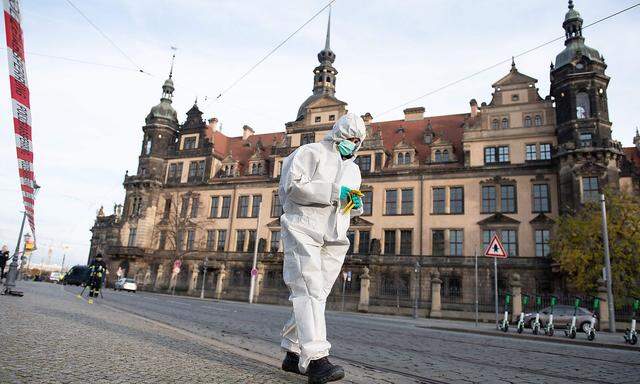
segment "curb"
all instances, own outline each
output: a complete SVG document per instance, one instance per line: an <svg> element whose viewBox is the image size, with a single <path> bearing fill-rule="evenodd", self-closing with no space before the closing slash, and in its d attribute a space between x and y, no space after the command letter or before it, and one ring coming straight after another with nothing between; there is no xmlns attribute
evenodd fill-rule
<svg viewBox="0 0 640 384"><path fill-rule="evenodd" d="M594 348L605 348L621 350L640 351L640 348L633 346L623 344L597 343L580 340L571 340L563 338L550 337L542 335L538 336L522 334L511 334L497 331L475 330L470 330L459 328L453 328L438 326L426 326L416 325L416 327L421 328L462 333L504 337L507 338L522 339L545 342L573 345L586 346Z"/></svg>

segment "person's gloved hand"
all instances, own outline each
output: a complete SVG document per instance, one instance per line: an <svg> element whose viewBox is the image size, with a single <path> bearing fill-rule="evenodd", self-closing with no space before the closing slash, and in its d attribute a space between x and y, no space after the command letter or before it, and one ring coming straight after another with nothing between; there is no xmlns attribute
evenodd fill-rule
<svg viewBox="0 0 640 384"><path fill-rule="evenodd" d="M362 198L359 196L354 194L353 196L352 194L352 200L354 204L354 208L357 209L361 208L363 204L362 202Z"/></svg>
<svg viewBox="0 0 640 384"><path fill-rule="evenodd" d="M341 186L339 198L341 199L339 200L347 200L351 191L351 189L345 186Z"/></svg>

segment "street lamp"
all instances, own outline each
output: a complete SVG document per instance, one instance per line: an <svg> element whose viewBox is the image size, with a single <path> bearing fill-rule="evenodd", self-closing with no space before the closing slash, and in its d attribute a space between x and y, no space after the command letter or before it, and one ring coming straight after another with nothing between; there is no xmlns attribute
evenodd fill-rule
<svg viewBox="0 0 640 384"><path fill-rule="evenodd" d="M414 283L415 287L414 294L414 301L413 316L414 318L418 318L418 310L419 292L420 294L419 287L419 274L421 266L419 262L417 260L414 267L414 274L415 278Z"/></svg>
<svg viewBox="0 0 640 384"><path fill-rule="evenodd" d="M5 286L4 295L23 296L22 292L14 290L18 276L18 262L20 250L20 242L23 236L25 222L26 220L27 212L23 210L23 216L18 238L16 246L9 269ZM34 182L34 198L41 187ZM25 246L26 249L26 243Z"/></svg>
<svg viewBox="0 0 640 384"><path fill-rule="evenodd" d="M203 273L201 289L200 298L203 299L204 299L204 290L205 286L206 276L208 265L208 258L206 255L203 262Z"/></svg>

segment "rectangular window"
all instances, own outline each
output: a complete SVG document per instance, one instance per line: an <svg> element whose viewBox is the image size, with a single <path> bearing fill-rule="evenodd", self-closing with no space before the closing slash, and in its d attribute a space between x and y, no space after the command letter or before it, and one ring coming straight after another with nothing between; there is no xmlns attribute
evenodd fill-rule
<svg viewBox="0 0 640 384"><path fill-rule="evenodd" d="M335 115L329 115L329 121L335 121Z"/></svg>
<svg viewBox="0 0 640 384"><path fill-rule="evenodd" d="M363 200L363 216L368 216L372 215L372 202L373 192L371 191L363 191L362 202Z"/></svg>
<svg viewBox="0 0 640 384"><path fill-rule="evenodd" d="M550 212L549 187L547 184L535 184L532 186L533 190L533 212L538 213L543 213Z"/></svg>
<svg viewBox="0 0 640 384"><path fill-rule="evenodd" d="M545 143L544 144L540 144L540 160L550 160L551 158L551 144Z"/></svg>
<svg viewBox="0 0 640 384"><path fill-rule="evenodd" d="M517 212L516 186L512 185L501 185L501 213L513 213Z"/></svg>
<svg viewBox="0 0 640 384"><path fill-rule="evenodd" d="M445 245L444 236L444 230L432 230L432 256L444 256L444 249Z"/></svg>
<svg viewBox="0 0 640 384"><path fill-rule="evenodd" d="M176 234L176 250L184 250L184 230L179 230Z"/></svg>
<svg viewBox="0 0 640 384"><path fill-rule="evenodd" d="M133 227L134 228L130 228L129 232L128 243L127 245L130 247L135 246L137 230L137 228Z"/></svg>
<svg viewBox="0 0 640 384"><path fill-rule="evenodd" d="M388 215L396 215L397 213L397 190L386 190L385 210L385 214Z"/></svg>
<svg viewBox="0 0 640 384"><path fill-rule="evenodd" d="M182 174L182 163L173 163L169 165L167 180L168 183L180 183Z"/></svg>
<svg viewBox="0 0 640 384"><path fill-rule="evenodd" d="M509 257L517 256L517 230L501 230L501 240L504 247Z"/></svg>
<svg viewBox="0 0 640 384"><path fill-rule="evenodd" d="M221 209L220 218L228 218L230 213L231 197L229 196L224 196L222 199L222 205Z"/></svg>
<svg viewBox="0 0 640 384"><path fill-rule="evenodd" d="M387 255L395 255L396 251L396 231L394 230L385 230L384 233L384 254Z"/></svg>
<svg viewBox="0 0 640 384"><path fill-rule="evenodd" d="M410 230L401 230L400 233L400 254L403 255L411 255L412 253L412 230L408 229Z"/></svg>
<svg viewBox="0 0 640 384"><path fill-rule="evenodd" d="M227 230L218 230L217 239L217 250L220 251L224 251L225 249L226 240Z"/></svg>
<svg viewBox="0 0 640 384"><path fill-rule="evenodd" d="M455 214L464 214L464 187L451 187L449 193L450 191L450 213Z"/></svg>
<svg viewBox="0 0 640 384"><path fill-rule="evenodd" d="M256 231L254 230L249 230L248 233L248 241L247 252L253 252L255 247L256 241Z"/></svg>
<svg viewBox="0 0 640 384"><path fill-rule="evenodd" d="M236 233L236 252L242 252L244 251L244 247L246 235L246 231L244 230L237 230Z"/></svg>
<svg viewBox="0 0 640 384"><path fill-rule="evenodd" d="M216 231L214 230L207 230L206 247L207 250L211 251L215 249L215 235Z"/></svg>
<svg viewBox="0 0 640 384"><path fill-rule="evenodd" d="M196 176L196 177L198 181L202 181L204 179L205 171L205 161L203 160L199 161L198 162Z"/></svg>
<svg viewBox="0 0 640 384"><path fill-rule="evenodd" d="M188 178L188 182L193 182L197 180L198 163L197 161L193 161L189 163Z"/></svg>
<svg viewBox="0 0 640 384"><path fill-rule="evenodd" d="M358 156L355 161L355 162L359 167L361 171L366 173L371 171L371 156L369 155L361 155L363 156Z"/></svg>
<svg viewBox="0 0 640 384"><path fill-rule="evenodd" d="M303 145L307 144L312 143L315 141L315 133L311 132L312 133L306 133L301 135L301 144L299 145Z"/></svg>
<svg viewBox="0 0 640 384"><path fill-rule="evenodd" d="M280 217L283 213L282 207L281 203L279 199L279 195L275 192L272 196L271 213L271 217Z"/></svg>
<svg viewBox="0 0 640 384"><path fill-rule="evenodd" d="M195 236L195 230L188 230L187 233L187 250L190 251L194 250Z"/></svg>
<svg viewBox="0 0 640 384"><path fill-rule="evenodd" d="M597 201L599 197L599 182L597 177L582 177L583 198L583 202L593 201Z"/></svg>
<svg viewBox="0 0 640 384"><path fill-rule="evenodd" d="M253 198L252 204L251 217L255 218L258 217L259 212L262 199L262 195L254 195Z"/></svg>
<svg viewBox="0 0 640 384"><path fill-rule="evenodd" d="M167 198L166 200L165 198L165 204L164 208L163 219L168 219L170 216L171 210L171 206L172 202L171 198Z"/></svg>
<svg viewBox="0 0 640 384"><path fill-rule="evenodd" d="M482 209L481 213L492 213L496 211L496 186L482 186Z"/></svg>
<svg viewBox="0 0 640 384"><path fill-rule="evenodd" d="M248 217L249 209L249 196L240 196L238 203L238 208L237 217L240 218L244 218Z"/></svg>
<svg viewBox="0 0 640 384"><path fill-rule="evenodd" d="M186 218L187 216L189 204L189 197L183 197L182 199L182 203L180 213L180 217L182 218Z"/></svg>
<svg viewBox="0 0 640 384"><path fill-rule="evenodd" d="M317 116L314 118L314 122L317 123L321 122L321 116Z"/></svg>
<svg viewBox="0 0 640 384"><path fill-rule="evenodd" d="M445 207L446 191L444 187L440 187L436 188L433 188L433 214L445 214Z"/></svg>
<svg viewBox="0 0 640 384"><path fill-rule="evenodd" d="M401 207L401 213L404 215L409 215L413 214L413 189L402 189L401 194L402 192L401 198L402 196Z"/></svg>
<svg viewBox="0 0 640 384"><path fill-rule="evenodd" d="M377 152L375 155L375 168L376 170L380 170L383 166L382 161L382 152Z"/></svg>
<svg viewBox="0 0 640 384"><path fill-rule="evenodd" d="M347 251L348 256L349 255L353 254L354 250L355 240L355 231L351 230L350 230L348 231L347 232L347 237L349 241L349 247Z"/></svg>
<svg viewBox="0 0 640 384"><path fill-rule="evenodd" d="M537 159L537 155L536 144L527 144L525 148L526 148L526 160L528 161L535 160Z"/></svg>
<svg viewBox="0 0 640 384"><path fill-rule="evenodd" d="M489 164L497 162L496 161L496 148L494 147L486 147L488 148L484 148L484 150L485 164Z"/></svg>
<svg viewBox="0 0 640 384"><path fill-rule="evenodd" d="M591 146L592 134L590 133L580 133L579 138L581 147L587 147Z"/></svg>
<svg viewBox="0 0 640 384"><path fill-rule="evenodd" d="M279 252L280 248L280 246L281 232L279 231L273 230L275 231L271 231L270 246L270 251L273 253Z"/></svg>
<svg viewBox="0 0 640 384"><path fill-rule="evenodd" d="M184 144L183 149L194 149L196 148L196 144L197 138L195 137L186 137L184 140Z"/></svg>
<svg viewBox="0 0 640 384"><path fill-rule="evenodd" d="M549 243L550 231L548 230L535 230L535 250L536 256L541 257L545 257L549 256L550 252L550 247Z"/></svg>
<svg viewBox="0 0 640 384"><path fill-rule="evenodd" d="M192 201L191 210L191 217L193 218L197 218L198 214L199 206L199 197L193 197Z"/></svg>
<svg viewBox="0 0 640 384"><path fill-rule="evenodd" d="M370 232L361 230L360 232L359 230L359 246L358 253L363 254L369 254L370 236Z"/></svg>
<svg viewBox="0 0 640 384"><path fill-rule="evenodd" d="M213 196L211 199L211 204L210 217L213 218L218 217L218 210L219 206L220 198L219 196Z"/></svg>
<svg viewBox="0 0 640 384"><path fill-rule="evenodd" d="M463 229L453 229L449 231L449 251L451 256L463 256Z"/></svg>
<svg viewBox="0 0 640 384"><path fill-rule="evenodd" d="M167 233L166 231L162 231L160 232L159 243L159 247L158 245L159 250L165 250L166 246Z"/></svg>
<svg viewBox="0 0 640 384"><path fill-rule="evenodd" d="M495 233L495 231L489 230L484 230L482 231L482 235L483 253L487 248L491 240L491 239Z"/></svg>
<svg viewBox="0 0 640 384"><path fill-rule="evenodd" d="M509 161L509 147L507 146L502 146L498 147L498 162L504 163L508 163Z"/></svg>

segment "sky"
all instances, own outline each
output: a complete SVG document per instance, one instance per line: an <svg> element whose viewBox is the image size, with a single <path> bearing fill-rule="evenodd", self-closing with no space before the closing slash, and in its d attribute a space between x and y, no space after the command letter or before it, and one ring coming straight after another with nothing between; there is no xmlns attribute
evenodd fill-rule
<svg viewBox="0 0 640 384"><path fill-rule="evenodd" d="M36 181L42 186L36 202L36 232L39 250L32 255L34 262L46 261L49 248L54 262L59 263L66 252L68 265L86 263L91 233L97 210L103 205L107 214L124 199L123 179L126 170L135 172L141 147L144 118L161 97L161 87L168 74L173 46L177 47L174 72L174 104L181 122L196 98L205 118L218 117L226 135L239 136L245 123L260 133L283 131L285 123L294 119L299 106L312 92L312 69L318 64L316 56L324 45L328 12L322 13L219 100L214 98L256 62L325 5L329 0L225 0L71 0L76 6L117 45L116 49L65 0L25 0L21 1L27 69L31 98ZM515 1L511 0L403 0L337 0L332 7L331 46L336 55L337 97L349 104L349 110L360 114L371 113L376 121L402 119L404 107L424 106L427 116L468 112L470 99L490 102L493 82L509 72L509 62L402 107L407 102L564 34L561 26L568 5L562 0ZM630 147L638 124L638 69L640 38L640 6L585 30L586 43L604 54L611 79L608 96L614 138ZM0 52L0 244L15 248L21 217L22 204L19 185L5 49ZM519 71L538 79L539 92L544 98L549 92L549 65L563 48L563 40L558 41L515 59ZM578 0L574 1L586 24L635 4L635 0ZM80 63L51 56L93 63Z"/></svg>

